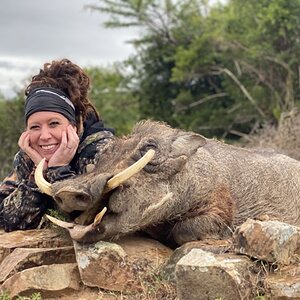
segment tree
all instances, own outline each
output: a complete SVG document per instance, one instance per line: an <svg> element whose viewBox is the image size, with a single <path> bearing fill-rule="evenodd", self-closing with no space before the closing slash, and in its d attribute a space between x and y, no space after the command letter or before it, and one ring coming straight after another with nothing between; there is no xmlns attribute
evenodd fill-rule
<svg viewBox="0 0 300 300"><path fill-rule="evenodd" d="M172 101L179 92L180 85L171 81L172 71L174 64L174 55L177 46L176 41L172 36L170 29L174 26L177 21L176 14L180 12L179 7L183 6L179 3L175 4L170 1L158 1L154 0L140 1L131 0L127 1L118 0L114 1L109 1L103 0L99 6L90 6L92 9L106 12L111 15L111 20L106 23L107 27L141 26L145 32L140 39L132 41L135 45L138 54L127 61L126 64L132 68L132 89L139 101L140 105L141 118L152 118L166 121L173 125L178 125L174 117L173 118L174 109ZM183 4L185 10L192 10L193 7Z"/></svg>
<svg viewBox="0 0 300 300"><path fill-rule="evenodd" d="M4 97L0 100L0 143L2 146L0 152L0 160L1 164L0 173L0 181L12 170L12 163L14 155L18 150L18 140L21 133L24 129L24 115L23 111L24 103L24 99L20 92L15 98L9 101L5 100Z"/></svg>
<svg viewBox="0 0 300 300"><path fill-rule="evenodd" d="M249 132L264 122L277 122L280 114L298 104L299 84L299 68L297 62L299 54L298 44L300 31L299 21L300 1L269 0L255 1L232 0L220 5L210 5L207 1L137 0L100 0L100 5L91 7L110 14L110 21L105 24L110 27L135 26L143 27L143 34L133 42L138 53L128 62L135 72L132 78L135 83L135 92L141 104L142 116L165 120L171 124L212 135L231 137Z"/></svg>
<svg viewBox="0 0 300 300"><path fill-rule="evenodd" d="M86 70L91 79L92 84L92 88L90 92L90 97L103 119L105 126L112 127L116 130L116 134L119 135L126 134L130 132L134 124L140 119L138 102L128 85L128 81L123 74L124 70L116 65L109 68L90 68Z"/></svg>

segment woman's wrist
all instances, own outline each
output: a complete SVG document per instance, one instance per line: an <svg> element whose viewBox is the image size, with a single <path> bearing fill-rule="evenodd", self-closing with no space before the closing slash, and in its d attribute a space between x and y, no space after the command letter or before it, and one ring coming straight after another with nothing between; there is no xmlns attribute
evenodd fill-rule
<svg viewBox="0 0 300 300"><path fill-rule="evenodd" d="M66 163L56 163L54 164L48 163L48 168L53 167L51 168L60 167L67 166L70 164Z"/></svg>

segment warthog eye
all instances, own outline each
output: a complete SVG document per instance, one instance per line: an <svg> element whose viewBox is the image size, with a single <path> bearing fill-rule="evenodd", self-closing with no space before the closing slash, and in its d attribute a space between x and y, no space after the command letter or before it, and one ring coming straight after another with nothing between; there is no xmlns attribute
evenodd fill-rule
<svg viewBox="0 0 300 300"><path fill-rule="evenodd" d="M155 151L154 157L152 157L152 158L143 169L148 172L150 166L155 167L158 163L156 162L158 155L157 155L159 152L158 147L158 143L153 139L144 139L138 144L133 154L132 153L131 159L135 162L142 158L148 151L152 149L153 150Z"/></svg>
<svg viewBox="0 0 300 300"><path fill-rule="evenodd" d="M153 168L154 168L158 165L157 158L158 157L157 154L159 153L158 149L158 145L156 141L154 140L146 140L148 141L144 141L138 145L137 149L133 155L132 154L132 159L135 161L137 161L142 157L151 149L152 149L155 151L155 155L154 156L143 169L147 172L154 172Z"/></svg>
<svg viewBox="0 0 300 300"><path fill-rule="evenodd" d="M155 150L157 153L157 145L155 144L148 144L139 149L139 158L141 158L143 156L151 149ZM153 164L155 160L155 155L154 158L152 158L148 164L152 165Z"/></svg>
<svg viewBox="0 0 300 300"><path fill-rule="evenodd" d="M156 151L158 147L157 143L155 142L157 141L152 140L148 140L147 143L145 143L142 147L141 146L139 150L140 154L140 157L144 156L148 151L148 150L152 149ZM150 163L151 165L151 160Z"/></svg>

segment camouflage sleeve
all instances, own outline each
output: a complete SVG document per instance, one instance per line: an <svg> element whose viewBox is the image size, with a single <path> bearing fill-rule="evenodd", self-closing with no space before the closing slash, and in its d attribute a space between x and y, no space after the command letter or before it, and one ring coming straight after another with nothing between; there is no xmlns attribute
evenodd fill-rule
<svg viewBox="0 0 300 300"><path fill-rule="evenodd" d="M77 153L78 157L77 157L75 169L77 174L81 174L91 170L94 167L102 152L102 150L108 141L114 138L114 134L109 131L100 131L89 136L81 143L78 149Z"/></svg>
<svg viewBox="0 0 300 300"><path fill-rule="evenodd" d="M70 165L65 165L67 166L49 167L46 172L46 176L47 180L51 183L69 178L77 174L72 170Z"/></svg>
<svg viewBox="0 0 300 300"><path fill-rule="evenodd" d="M21 229L29 229L37 227L40 221L42 216L51 202L51 198L39 192L34 182L33 175L34 167L33 163L25 153L18 152L13 162L14 169L12 173L7 177L3 181L0 185L0 227L5 229L5 231L11 231Z"/></svg>

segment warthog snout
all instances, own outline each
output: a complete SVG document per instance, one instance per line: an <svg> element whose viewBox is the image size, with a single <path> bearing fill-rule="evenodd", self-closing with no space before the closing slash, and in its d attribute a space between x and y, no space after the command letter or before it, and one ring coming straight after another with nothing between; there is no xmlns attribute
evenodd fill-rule
<svg viewBox="0 0 300 300"><path fill-rule="evenodd" d="M75 210L79 211L83 211L87 209L87 207L91 204L92 198L90 194L82 190L78 190L74 188L70 187L65 187L57 192L54 196L54 198L57 203L63 210L67 212L71 212Z"/></svg>

